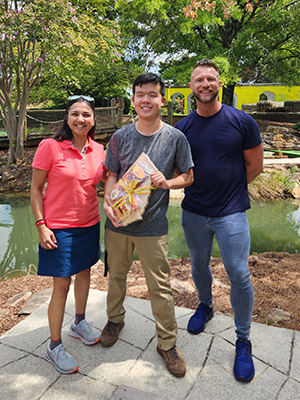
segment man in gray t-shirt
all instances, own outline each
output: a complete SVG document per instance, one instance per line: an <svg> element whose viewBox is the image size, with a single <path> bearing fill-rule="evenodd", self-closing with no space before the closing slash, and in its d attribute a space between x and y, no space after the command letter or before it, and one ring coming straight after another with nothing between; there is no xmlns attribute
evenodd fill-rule
<svg viewBox="0 0 300 400"><path fill-rule="evenodd" d="M175 317L172 290L169 283L170 268L168 261L168 224L166 216L169 200L169 190L182 188L191 185L193 181L193 163L188 142L184 135L178 130L162 122L160 118L160 110L164 103L165 83L157 74L147 73L137 77L133 85L133 94L132 101L139 118L136 123L120 129L112 137L108 147L105 164L109 171L108 178L105 187L103 207L107 217L105 235L105 247L108 255L109 279L107 302L107 309L108 321L103 330L100 343L107 348L115 343L124 324L125 311L123 304L126 293L126 280L128 271L132 263L133 250L136 249L144 271L150 296L153 314L156 321L156 330L158 342L157 351L165 361L168 370L174 375L179 377L185 375L186 369L184 358L176 347L177 327ZM124 227L120 225L110 205L106 199L113 186L134 162L142 152L147 154L158 170L150 175L152 183L157 189L152 192L142 220L134 222Z"/></svg>
<svg viewBox="0 0 300 400"><path fill-rule="evenodd" d="M163 172L166 179L171 179L174 174L175 168L181 173L189 170L192 164L191 157L187 157L189 154L189 145L183 133L167 124L163 124L161 129L153 135L147 136L139 133L136 128L134 123L117 131L112 137L107 151L105 164L109 171L116 173L119 179L133 163L142 152L146 153L159 171ZM106 223L106 228L110 229L116 232L138 236L160 236L168 233L168 224L166 216L169 200L169 190L162 189L158 189L153 191L150 197L148 206L143 216L143 220L135 222L125 227L121 227L115 228L109 218Z"/></svg>

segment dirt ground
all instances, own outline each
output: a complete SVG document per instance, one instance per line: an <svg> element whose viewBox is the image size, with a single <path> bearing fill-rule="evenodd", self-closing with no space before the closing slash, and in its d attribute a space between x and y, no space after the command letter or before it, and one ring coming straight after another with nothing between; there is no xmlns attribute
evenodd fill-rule
<svg viewBox="0 0 300 400"><path fill-rule="evenodd" d="M300 331L300 254L276 253L264 253L250 256L249 265L251 277L255 292L255 301L253 313L253 321L296 330ZM0 336L27 316L18 314L27 300L21 300L14 305L10 305L6 302L15 295L25 291L33 294L40 290L52 286L52 278L29 275L25 277L0 281ZM175 305L196 309L198 302L190 272L190 261L187 257L174 260L170 260L171 268L171 282L173 289ZM213 286L214 302L214 310L226 313L232 313L230 301L230 286L222 262L219 258L212 258L211 265L214 278ZM10 180L0 179L0 192L11 190L18 192L28 191L31 177L31 162L35 149L26 149L24 159L17 172L13 170L11 172L12 176ZM148 298L147 290L142 269L138 261L135 261L128 276L128 286L127 295L139 298ZM108 277L103 277L103 266L101 262L98 266L92 268L91 288L103 290L107 290ZM0 164L4 165L7 155L7 151L0 151Z"/></svg>
<svg viewBox="0 0 300 400"><path fill-rule="evenodd" d="M13 167L7 171L6 169L7 155L7 150L0 150L0 193L11 192L15 192L19 193L28 192L30 189L30 185L32 173L31 165L36 148L25 148L24 157L21 163L17 169L13 168Z"/></svg>
<svg viewBox="0 0 300 400"><path fill-rule="evenodd" d="M300 254L274 253L264 253L257 255L251 255L249 259L251 278L255 292L255 300L253 314L253 321L300 331ZM26 302L26 299L13 306L6 304L11 297L22 292L29 292L34 293L52 285L52 278L29 275L25 277L8 280L0 281L0 336L27 316L18 314ZM170 260L171 268L171 282L173 289L175 305L195 309L199 305L190 272L190 261L187 257L174 260ZM233 314L230 302L230 286L222 262L219 258L212 258L211 267L214 278L213 284L214 310ZM139 261L134 261L127 279L127 295L138 298L149 299L143 272ZM91 288L107 291L108 278L103 276L103 263L92 268ZM101 312L105 313L104 308Z"/></svg>

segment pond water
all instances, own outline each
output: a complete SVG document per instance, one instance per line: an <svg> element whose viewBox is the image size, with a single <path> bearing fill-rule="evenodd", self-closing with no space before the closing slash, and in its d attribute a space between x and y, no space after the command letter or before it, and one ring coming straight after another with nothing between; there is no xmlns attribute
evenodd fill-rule
<svg viewBox="0 0 300 400"><path fill-rule="evenodd" d="M30 205L29 197L0 196L0 278L5 275L9 276L22 275L32 267L36 266L38 261L38 235L34 224L34 220ZM253 202L251 208L247 213L251 231L251 253L261 253L266 251L300 253L300 201L288 200L281 201L277 200L272 202ZM181 210L179 202L171 202L168 212L169 226L169 258L188 257L188 252L180 222ZM103 250L104 223L105 217L101 224L101 247ZM220 256L219 251L216 243L214 243L213 256ZM102 199L100 199L100 212L103 217Z"/></svg>

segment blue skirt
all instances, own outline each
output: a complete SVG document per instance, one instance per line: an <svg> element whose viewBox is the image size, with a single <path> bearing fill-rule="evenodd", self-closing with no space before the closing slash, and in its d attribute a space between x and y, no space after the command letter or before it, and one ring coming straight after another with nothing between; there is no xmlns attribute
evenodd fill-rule
<svg viewBox="0 0 300 400"><path fill-rule="evenodd" d="M100 259L100 222L95 225L90 227L61 229L53 229L57 242L58 248L51 250L46 250L39 245L39 252L38 275L58 277L69 277L91 267L93 265Z"/></svg>

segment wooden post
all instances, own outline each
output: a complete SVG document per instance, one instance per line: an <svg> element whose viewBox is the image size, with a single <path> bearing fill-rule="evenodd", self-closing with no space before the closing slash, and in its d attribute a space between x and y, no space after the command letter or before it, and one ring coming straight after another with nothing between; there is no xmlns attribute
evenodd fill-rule
<svg viewBox="0 0 300 400"><path fill-rule="evenodd" d="M171 101L167 103L167 120L169 125L173 126L173 105Z"/></svg>
<svg viewBox="0 0 300 400"><path fill-rule="evenodd" d="M119 97L118 99L119 103L118 110L118 123L117 127L120 128L122 127L123 121L123 113L124 105L124 101L122 97Z"/></svg>
<svg viewBox="0 0 300 400"><path fill-rule="evenodd" d="M116 115L116 109L114 108L112 108L110 112L111 114L111 126L113 127L117 126ZM112 97L110 106L112 107L116 107L116 100L117 99L113 98Z"/></svg>

